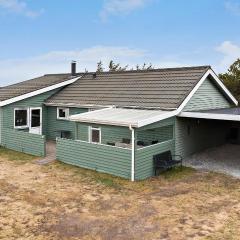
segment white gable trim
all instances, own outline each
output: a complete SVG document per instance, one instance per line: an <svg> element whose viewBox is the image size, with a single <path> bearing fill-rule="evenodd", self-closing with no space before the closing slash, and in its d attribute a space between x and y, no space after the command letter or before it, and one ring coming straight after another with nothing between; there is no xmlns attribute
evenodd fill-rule
<svg viewBox="0 0 240 240"><path fill-rule="evenodd" d="M192 97L203 83L209 75L212 76L215 81L218 85L226 94L229 98L236 106L238 105L238 101L235 98L229 91L222 82L210 68L203 76L190 93L185 99L182 103L177 110L179 114L181 112L190 100Z"/></svg>
<svg viewBox="0 0 240 240"><path fill-rule="evenodd" d="M37 95L53 90L70 84L75 82L76 81L82 77L77 77L72 79L71 79L54 85L37 90L32 92L28 93L12 98L5 100L0 102L0 107L11 104L12 103L20 101Z"/></svg>
<svg viewBox="0 0 240 240"><path fill-rule="evenodd" d="M212 76L215 81L218 85L224 92L229 98L236 106L238 105L238 101L235 98L229 91L222 82L217 76L212 69L209 69L202 77L190 93L184 100L178 108L179 109L170 112L166 112L166 114L161 115L157 117L143 121L141 121L138 125L138 127L142 127L159 121L175 116L180 115L182 111L189 101L206 79L208 76Z"/></svg>

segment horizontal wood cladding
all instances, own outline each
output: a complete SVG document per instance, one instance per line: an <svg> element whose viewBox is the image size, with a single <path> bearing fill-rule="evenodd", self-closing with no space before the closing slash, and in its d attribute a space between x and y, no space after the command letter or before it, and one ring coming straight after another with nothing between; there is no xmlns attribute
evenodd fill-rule
<svg viewBox="0 0 240 240"><path fill-rule="evenodd" d="M42 107L43 121L43 132L45 135L46 119L46 108L43 104L46 99L58 91L59 90L53 90L27 99L17 102L10 104L6 106L2 107L2 124L3 128L9 128L13 129L14 127L14 108L23 108L38 107Z"/></svg>
<svg viewBox="0 0 240 240"><path fill-rule="evenodd" d="M57 138L57 159L65 163L70 164L81 167L94 170L101 172L107 173L125 178L130 179L131 173L131 150L129 149L118 148L110 146L97 144L93 144L81 141L77 141Z"/></svg>
<svg viewBox="0 0 240 240"><path fill-rule="evenodd" d="M184 109L184 111L191 111L204 110L211 109L226 108L231 107L230 103L224 95L210 79L206 79L203 83L195 93L187 104Z"/></svg>
<svg viewBox="0 0 240 240"><path fill-rule="evenodd" d="M225 143L229 128L230 124L229 122L225 121L212 120L200 119L176 118L175 131L176 147L175 152L183 157L187 157L197 152L204 150L208 148L219 146Z"/></svg>
<svg viewBox="0 0 240 240"><path fill-rule="evenodd" d="M47 119L46 123L47 133L46 132L47 139L55 140L57 138L55 137L60 137L59 131L70 131L71 135L70 137L73 139L75 139L75 123L68 120L57 119L57 107L47 107L47 115L46 119ZM88 109L80 108L69 108L69 114L71 115L83 113L88 111ZM87 130L83 128L84 131Z"/></svg>
<svg viewBox="0 0 240 240"><path fill-rule="evenodd" d="M154 176L154 172L153 157L154 155L170 150L173 155L175 151L174 149L175 147L175 142L174 140L170 140L164 142L147 147L136 150L135 170L135 176L136 180L141 180Z"/></svg>
<svg viewBox="0 0 240 240"><path fill-rule="evenodd" d="M45 143L46 141L45 136L36 134L32 134L27 132L14 130L15 129L9 129L5 128L2 132L2 146L17 151L37 156L45 156Z"/></svg>

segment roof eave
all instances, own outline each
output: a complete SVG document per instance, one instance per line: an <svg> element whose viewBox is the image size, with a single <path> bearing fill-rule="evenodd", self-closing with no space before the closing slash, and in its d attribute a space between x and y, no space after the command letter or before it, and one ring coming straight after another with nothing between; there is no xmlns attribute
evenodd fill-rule
<svg viewBox="0 0 240 240"><path fill-rule="evenodd" d="M4 100L0 102L0 107L2 107L13 103L16 102L32 97L33 97L46 92L71 84L76 81L80 78L81 78L81 76L79 77L78 75L78 77L67 80L60 83L49 86L41 89L30 92L25 94L8 99Z"/></svg>

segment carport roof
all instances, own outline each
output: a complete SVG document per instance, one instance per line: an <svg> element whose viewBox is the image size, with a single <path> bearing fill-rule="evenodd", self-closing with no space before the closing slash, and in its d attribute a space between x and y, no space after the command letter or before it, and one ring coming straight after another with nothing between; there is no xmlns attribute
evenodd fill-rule
<svg viewBox="0 0 240 240"><path fill-rule="evenodd" d="M240 108L225 108L223 109L215 109L205 110L194 112L181 112L178 116L182 117L195 118L208 119L223 120L236 121L240 121Z"/></svg>

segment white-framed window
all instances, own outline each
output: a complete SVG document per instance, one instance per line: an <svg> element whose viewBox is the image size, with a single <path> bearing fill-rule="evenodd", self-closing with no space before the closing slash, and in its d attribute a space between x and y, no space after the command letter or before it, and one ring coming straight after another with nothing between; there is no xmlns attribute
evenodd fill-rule
<svg viewBox="0 0 240 240"><path fill-rule="evenodd" d="M101 143L101 128L93 127L89 127L89 142L94 143Z"/></svg>
<svg viewBox="0 0 240 240"><path fill-rule="evenodd" d="M65 108L59 107L57 109L57 119L68 119L69 115L69 108Z"/></svg>
<svg viewBox="0 0 240 240"><path fill-rule="evenodd" d="M29 126L29 109L27 108L14 108L14 128L19 129L28 128Z"/></svg>

